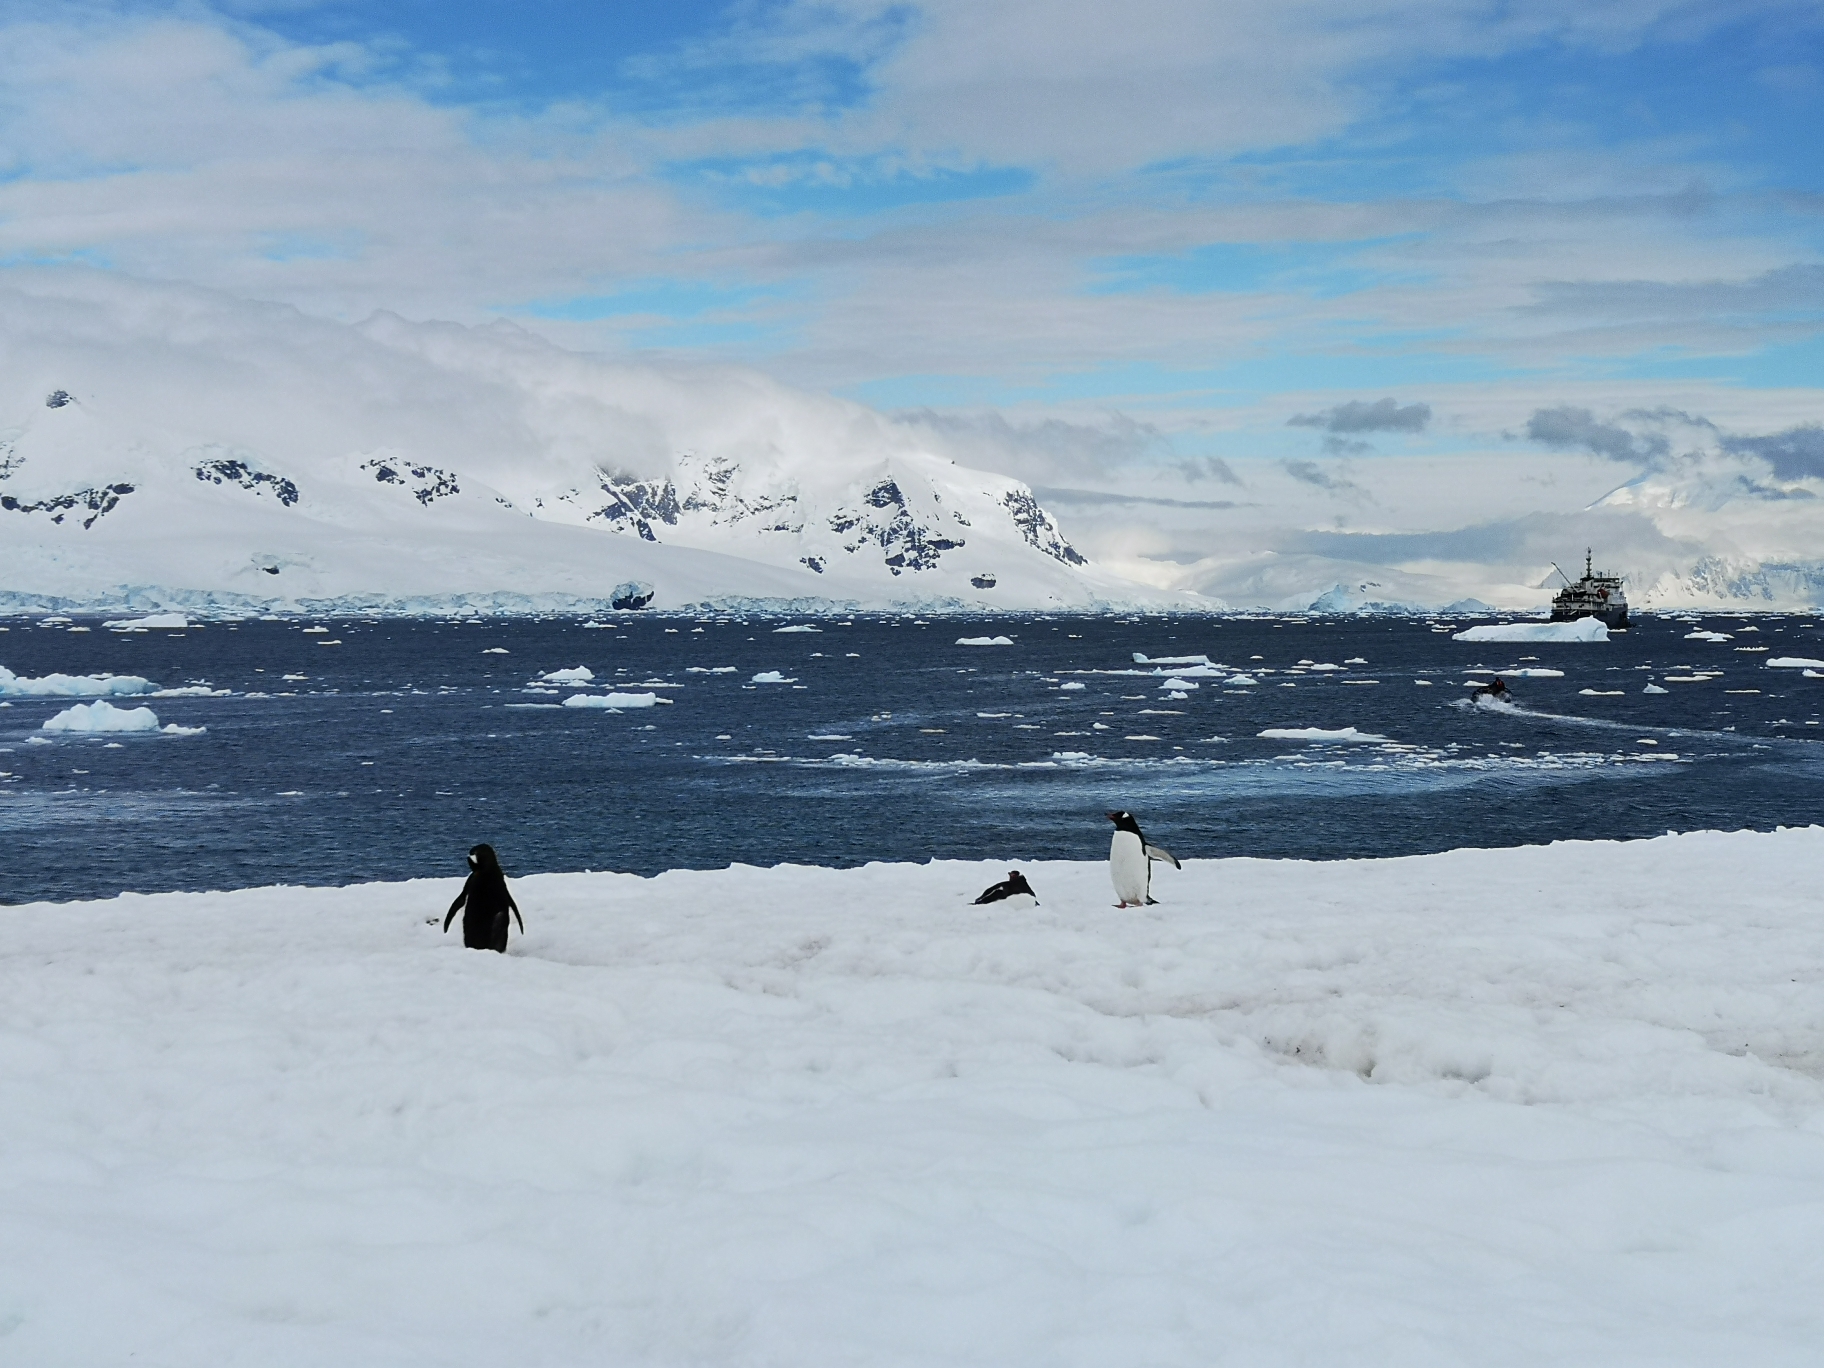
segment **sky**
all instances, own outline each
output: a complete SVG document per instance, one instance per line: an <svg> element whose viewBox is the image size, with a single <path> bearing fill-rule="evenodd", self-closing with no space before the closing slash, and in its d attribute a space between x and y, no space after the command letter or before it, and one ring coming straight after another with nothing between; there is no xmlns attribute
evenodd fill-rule
<svg viewBox="0 0 1824 1368"><path fill-rule="evenodd" d="M774 0L486 4L423 0L0 3L0 274L63 269L194 286L352 322L386 310L412 320L513 321L568 347L660 363L729 362L894 413L1013 435L1002 460L1025 477L1073 486L1118 468L1144 469L1152 497L1179 497L1261 461L1361 521L1338 491L1384 457L1540 460L1569 452L1643 473L1659 459L1639 416L1678 411L1736 443L1804 431L1824 417L1824 4L1805 0L1128 0Z"/></svg>

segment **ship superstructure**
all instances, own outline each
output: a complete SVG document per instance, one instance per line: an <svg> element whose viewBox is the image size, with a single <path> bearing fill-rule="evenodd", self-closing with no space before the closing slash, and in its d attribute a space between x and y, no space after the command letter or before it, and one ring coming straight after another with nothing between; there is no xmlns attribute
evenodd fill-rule
<svg viewBox="0 0 1824 1368"><path fill-rule="evenodd" d="M1628 606L1622 586L1623 576L1592 570L1592 550L1586 548L1586 563L1584 575L1580 580L1573 581L1554 563L1553 567L1565 581L1565 588L1554 596L1551 615L1551 621L1571 621L1588 617L1600 618L1611 630L1625 630L1628 625Z"/></svg>

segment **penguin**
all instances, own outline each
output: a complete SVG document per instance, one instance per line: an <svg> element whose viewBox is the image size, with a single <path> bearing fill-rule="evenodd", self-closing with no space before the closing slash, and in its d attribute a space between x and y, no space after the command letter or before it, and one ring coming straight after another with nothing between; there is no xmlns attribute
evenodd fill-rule
<svg viewBox="0 0 1824 1368"><path fill-rule="evenodd" d="M1017 870L1010 870L1007 879L988 888L974 901L974 905L981 905L998 903L1010 908L1025 908L1039 905L1036 895L1023 875Z"/></svg>
<svg viewBox="0 0 1824 1368"><path fill-rule="evenodd" d="M1150 896L1150 864L1156 860L1163 860L1181 869L1179 861L1167 850L1147 843L1136 820L1131 813L1123 810L1104 814L1115 826L1110 851L1110 875L1121 907L1150 905L1157 901Z"/></svg>
<svg viewBox="0 0 1824 1368"><path fill-rule="evenodd" d="M466 905L463 921L464 945L469 948L505 952L509 933L509 908L523 936L525 929L519 910L509 890L495 852L490 845L480 844L471 848L466 857L470 872L462 891L451 905L444 920L443 930L446 934L457 911Z"/></svg>

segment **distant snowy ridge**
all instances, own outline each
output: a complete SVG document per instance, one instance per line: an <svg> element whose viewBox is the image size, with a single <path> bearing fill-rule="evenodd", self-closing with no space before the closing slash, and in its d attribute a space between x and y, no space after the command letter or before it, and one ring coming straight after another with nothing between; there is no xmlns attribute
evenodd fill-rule
<svg viewBox="0 0 1824 1368"><path fill-rule="evenodd" d="M231 606L282 612L284 604L393 611L608 611L620 584L652 585L651 607L762 605L830 609L1220 606L1205 598L1141 587L1090 564L1024 482L951 460L939 439L869 409L727 368L621 366L566 351L515 329L408 323L382 314L355 328L204 296L174 297L148 288L139 308L76 324L94 299L8 294L0 342L0 590L42 607L207 613Z"/></svg>

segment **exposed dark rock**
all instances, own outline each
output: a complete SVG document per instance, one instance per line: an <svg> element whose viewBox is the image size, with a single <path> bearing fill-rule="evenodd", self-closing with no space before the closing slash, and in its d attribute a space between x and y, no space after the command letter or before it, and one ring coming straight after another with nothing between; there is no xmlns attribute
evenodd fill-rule
<svg viewBox="0 0 1824 1368"><path fill-rule="evenodd" d="M52 523L61 524L70 513L78 509L87 509L90 515L81 522L85 530L91 528L97 520L113 510L122 498L135 492L135 486L125 483L116 483L98 488L91 488L30 503L9 495L0 496L0 509L28 514L48 512Z"/></svg>
<svg viewBox="0 0 1824 1368"><path fill-rule="evenodd" d="M300 497L299 490L293 481L252 467L240 460L224 458L201 462L192 469L197 479L216 484L234 484L244 489L258 493L269 487L282 504L289 507L296 504Z"/></svg>

